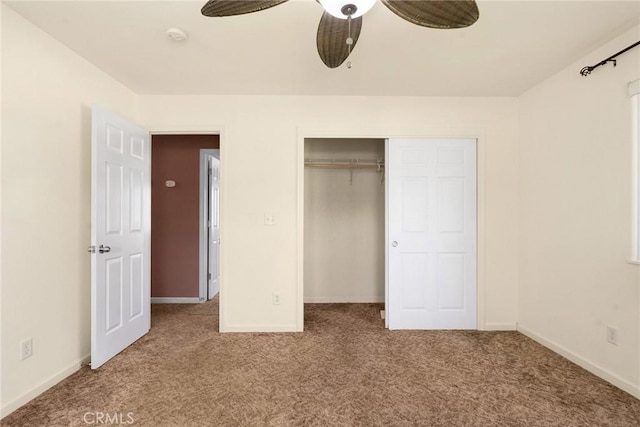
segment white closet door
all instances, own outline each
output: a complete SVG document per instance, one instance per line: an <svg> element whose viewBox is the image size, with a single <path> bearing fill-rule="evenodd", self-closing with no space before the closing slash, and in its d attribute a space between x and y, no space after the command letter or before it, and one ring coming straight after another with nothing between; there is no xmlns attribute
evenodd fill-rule
<svg viewBox="0 0 640 427"><path fill-rule="evenodd" d="M148 332L150 327L150 136L148 132L102 108L94 107L92 113L92 226L91 337L91 366L94 370Z"/></svg>
<svg viewBox="0 0 640 427"><path fill-rule="evenodd" d="M387 307L388 325L390 329L477 329L476 300L476 236L476 140L431 139L427 140L409 139L391 139L387 142L388 216L388 298Z"/></svg>

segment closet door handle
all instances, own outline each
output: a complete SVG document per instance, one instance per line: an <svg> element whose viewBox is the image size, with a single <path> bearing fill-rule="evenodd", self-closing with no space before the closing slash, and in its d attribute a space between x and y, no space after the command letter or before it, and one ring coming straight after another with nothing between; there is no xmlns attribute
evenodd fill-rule
<svg viewBox="0 0 640 427"><path fill-rule="evenodd" d="M398 242L397 241L393 241L392 244L393 247L397 247L398 246Z"/></svg>

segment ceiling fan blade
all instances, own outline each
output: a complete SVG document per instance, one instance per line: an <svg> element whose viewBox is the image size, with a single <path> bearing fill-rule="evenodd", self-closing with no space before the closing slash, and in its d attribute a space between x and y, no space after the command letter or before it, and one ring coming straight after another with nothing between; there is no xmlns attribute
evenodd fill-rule
<svg viewBox="0 0 640 427"><path fill-rule="evenodd" d="M404 19L417 25L433 28L447 29L468 27L477 21L479 17L479 11L475 0L382 0L382 3L395 14Z"/></svg>
<svg viewBox="0 0 640 427"><path fill-rule="evenodd" d="M287 1L288 0L210 0L202 7L201 12L204 16L211 17L220 17L238 15L260 11L278 5Z"/></svg>
<svg viewBox="0 0 640 427"><path fill-rule="evenodd" d="M349 35L349 22L345 19L340 19L324 12L320 21L317 34L317 49L320 57L326 66L330 68L335 68L341 65L348 57L350 53L349 48L346 42ZM353 51L361 31L362 23L362 17L351 19L351 37L353 41L351 45L351 51Z"/></svg>

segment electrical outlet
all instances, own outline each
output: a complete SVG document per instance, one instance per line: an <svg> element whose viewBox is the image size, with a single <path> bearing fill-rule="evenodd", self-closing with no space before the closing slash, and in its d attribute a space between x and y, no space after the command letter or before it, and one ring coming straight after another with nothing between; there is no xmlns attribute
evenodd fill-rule
<svg viewBox="0 0 640 427"><path fill-rule="evenodd" d="M617 345L618 345L618 332L617 328L611 326L607 326L607 341L612 344Z"/></svg>
<svg viewBox="0 0 640 427"><path fill-rule="evenodd" d="M20 345L20 350L21 360L25 360L33 355L33 341L31 337L29 337L21 342Z"/></svg>
<svg viewBox="0 0 640 427"><path fill-rule="evenodd" d="M264 224L268 226L272 226L275 225L275 216L272 214L265 214L264 217Z"/></svg>
<svg viewBox="0 0 640 427"><path fill-rule="evenodd" d="M280 305L280 295L276 293L274 293L272 297L273 306L274 305Z"/></svg>

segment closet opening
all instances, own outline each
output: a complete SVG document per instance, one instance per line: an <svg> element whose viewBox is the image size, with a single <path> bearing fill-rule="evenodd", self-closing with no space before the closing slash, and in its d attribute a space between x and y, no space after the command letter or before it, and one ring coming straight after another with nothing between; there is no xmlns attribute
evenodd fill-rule
<svg viewBox="0 0 640 427"><path fill-rule="evenodd" d="M367 311L370 325L382 316L386 328L393 330L485 329L487 325L484 312L485 238L485 170L483 137L461 132L438 138L428 137L352 138L321 132L321 136L300 132L297 155L298 162L298 190L297 329L301 331L318 321L327 322L335 318L337 328L356 319L347 314ZM336 305L323 311L319 303L367 303L379 308L380 312L353 304Z"/></svg>
<svg viewBox="0 0 640 427"><path fill-rule="evenodd" d="M379 311L384 309L385 295L385 190L384 175L385 139L304 138L304 303L376 303L372 310Z"/></svg>

